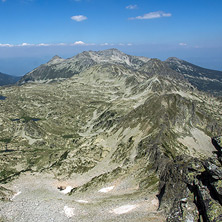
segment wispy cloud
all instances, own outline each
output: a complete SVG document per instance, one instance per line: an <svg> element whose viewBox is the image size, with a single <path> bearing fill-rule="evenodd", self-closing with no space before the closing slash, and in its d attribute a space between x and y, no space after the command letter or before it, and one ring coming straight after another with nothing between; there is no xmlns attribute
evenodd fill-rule
<svg viewBox="0 0 222 222"><path fill-rule="evenodd" d="M179 43L180 46L187 46L187 43Z"/></svg>
<svg viewBox="0 0 222 222"><path fill-rule="evenodd" d="M38 44L35 46L50 46L50 44L42 43Z"/></svg>
<svg viewBox="0 0 222 222"><path fill-rule="evenodd" d="M6 2L6 0L1 0L2 2Z"/></svg>
<svg viewBox="0 0 222 222"><path fill-rule="evenodd" d="M33 44L25 43L20 44L22 45L18 45L21 46L31 46Z"/></svg>
<svg viewBox="0 0 222 222"><path fill-rule="evenodd" d="M142 20L151 19L155 19L163 17L170 17L173 15L170 13L166 13L162 11L155 11L157 12L152 12L145 14L144 15L135 17L129 18L129 20Z"/></svg>
<svg viewBox="0 0 222 222"><path fill-rule="evenodd" d="M83 15L75 15L77 16L72 16L71 19L75 21L79 22L83 21L87 19L87 17Z"/></svg>
<svg viewBox="0 0 222 222"><path fill-rule="evenodd" d="M136 5L130 5L126 6L126 9L131 9L129 10L137 9L139 7Z"/></svg>
<svg viewBox="0 0 222 222"><path fill-rule="evenodd" d="M73 43L57 43L53 44L45 43L32 44L28 43L14 44L1 44L0 42L0 47L10 48L11 47L21 47L19 48L26 47L46 47L63 46L95 46L125 46L129 46L133 45L130 43L126 44L120 43L101 43L103 44L97 43L99 44L91 43L86 43L82 41L76 41Z"/></svg>
<svg viewBox="0 0 222 222"><path fill-rule="evenodd" d="M9 44L0 44L0 47L13 47L15 45Z"/></svg>

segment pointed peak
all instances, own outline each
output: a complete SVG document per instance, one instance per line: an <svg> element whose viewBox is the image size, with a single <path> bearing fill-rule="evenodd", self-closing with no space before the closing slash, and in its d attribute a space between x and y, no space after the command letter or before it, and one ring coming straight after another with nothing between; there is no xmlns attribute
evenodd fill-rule
<svg viewBox="0 0 222 222"><path fill-rule="evenodd" d="M56 55L53 57L52 57L51 61L58 59L62 59L60 56Z"/></svg>
<svg viewBox="0 0 222 222"><path fill-rule="evenodd" d="M60 57L61 56L56 55L53 57L52 58L47 64L50 64L48 63L52 64L65 60Z"/></svg>

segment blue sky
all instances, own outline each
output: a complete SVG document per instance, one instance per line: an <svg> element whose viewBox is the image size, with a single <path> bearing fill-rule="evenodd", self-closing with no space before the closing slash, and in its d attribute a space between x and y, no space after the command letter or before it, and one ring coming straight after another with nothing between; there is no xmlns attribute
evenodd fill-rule
<svg viewBox="0 0 222 222"><path fill-rule="evenodd" d="M0 0L0 72L3 72L16 75L22 75L29 71L40 64L45 62L54 55L57 54L65 58L70 57L84 50L99 50L115 47L129 54L140 55L159 58L163 60L171 56L175 56L206 67L222 70L222 0L216 0L101 0Z"/></svg>

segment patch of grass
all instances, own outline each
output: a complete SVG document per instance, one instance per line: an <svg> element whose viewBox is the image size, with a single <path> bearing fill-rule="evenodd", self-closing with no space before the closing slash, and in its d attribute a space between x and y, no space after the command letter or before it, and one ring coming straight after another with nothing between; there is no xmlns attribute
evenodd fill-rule
<svg viewBox="0 0 222 222"><path fill-rule="evenodd" d="M0 181L2 181L6 180L12 176L17 174L18 172L12 169L4 169L0 171Z"/></svg>
<svg viewBox="0 0 222 222"><path fill-rule="evenodd" d="M30 121L38 121L42 119L28 116L22 116L20 119L24 120L22 121L26 123Z"/></svg>
<svg viewBox="0 0 222 222"><path fill-rule="evenodd" d="M152 174L148 176L148 177L141 181L139 186L141 187L139 188L144 188L146 189L158 183L159 181L158 177L156 175Z"/></svg>
<svg viewBox="0 0 222 222"><path fill-rule="evenodd" d="M72 134L67 134L69 135L63 135L62 137L65 139L74 138L76 136Z"/></svg>
<svg viewBox="0 0 222 222"><path fill-rule="evenodd" d="M10 138L2 138L1 137L0 142L9 143L10 143L12 139Z"/></svg>
<svg viewBox="0 0 222 222"><path fill-rule="evenodd" d="M164 149L164 154L168 157L174 159L175 157L175 153L174 152L176 151L172 150L172 149L167 143L163 143L162 145Z"/></svg>

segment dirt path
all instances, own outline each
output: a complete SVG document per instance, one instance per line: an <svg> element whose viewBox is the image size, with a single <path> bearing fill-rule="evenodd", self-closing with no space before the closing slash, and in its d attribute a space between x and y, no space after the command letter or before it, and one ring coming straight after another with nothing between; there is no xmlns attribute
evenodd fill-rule
<svg viewBox="0 0 222 222"><path fill-rule="evenodd" d="M84 193L70 196L58 190L57 187L60 183L50 175L46 175L38 174L34 175L28 174L24 174L12 182L4 186L15 191L16 195L8 202L0 202L0 214L6 221L15 222L46 222L93 221L134 221L132 222L141 221L165 221L160 212L157 212L158 202L155 195L133 194L127 194L120 190L117 192L117 188L114 186L107 186Z"/></svg>

